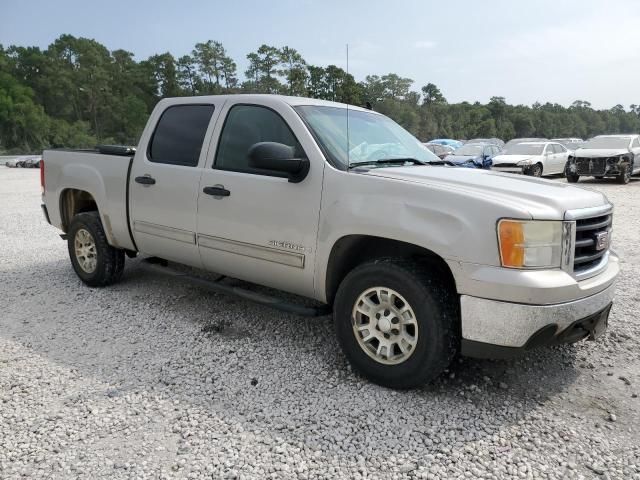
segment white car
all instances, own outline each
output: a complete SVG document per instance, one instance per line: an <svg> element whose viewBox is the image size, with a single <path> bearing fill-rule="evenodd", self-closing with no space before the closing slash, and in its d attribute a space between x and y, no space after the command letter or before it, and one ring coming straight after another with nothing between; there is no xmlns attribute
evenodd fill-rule
<svg viewBox="0 0 640 480"><path fill-rule="evenodd" d="M493 158L493 163L492 170L506 172L519 173L539 177L547 175L563 174L568 160L569 150L561 144L556 142L524 142L513 145L509 147L499 155Z"/></svg>
<svg viewBox="0 0 640 480"><path fill-rule="evenodd" d="M635 134L623 134L621 135L600 135L591 139L569 156L566 174L568 182L573 183L578 182L580 176L592 176L598 179L605 177L615 177L620 184L628 184L632 175L640 174L640 136Z"/></svg>

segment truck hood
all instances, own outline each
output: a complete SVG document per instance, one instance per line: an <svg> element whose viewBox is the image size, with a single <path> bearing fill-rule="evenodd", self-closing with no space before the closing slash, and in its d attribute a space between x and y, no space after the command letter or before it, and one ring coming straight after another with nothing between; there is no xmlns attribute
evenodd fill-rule
<svg viewBox="0 0 640 480"><path fill-rule="evenodd" d="M595 207L610 204L602 193L560 182L525 176L516 176L508 173L494 172L478 169L430 166L405 166L403 167L379 168L369 170L365 174L384 178L416 183L468 196L471 203L476 200L494 204L497 212L501 212L500 208L510 209L513 214L527 215L531 218L553 220L563 219L567 210ZM446 195L443 191L443 201L446 201Z"/></svg>
<svg viewBox="0 0 640 480"><path fill-rule="evenodd" d="M619 149L583 149L582 148L575 150L575 157L587 158L591 158L610 157L624 154L629 152L629 150L625 148Z"/></svg>
<svg viewBox="0 0 640 480"><path fill-rule="evenodd" d="M494 166L505 163L516 164L521 161L531 159L537 159L540 157L536 155L498 155L492 158Z"/></svg>

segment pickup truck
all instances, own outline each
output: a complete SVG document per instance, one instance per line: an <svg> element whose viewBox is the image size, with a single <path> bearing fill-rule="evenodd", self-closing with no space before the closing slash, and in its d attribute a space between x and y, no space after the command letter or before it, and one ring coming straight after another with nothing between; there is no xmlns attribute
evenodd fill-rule
<svg viewBox="0 0 640 480"><path fill-rule="evenodd" d="M605 195L559 182L451 166L428 151L416 138L385 116L369 110L326 101L270 95L233 95L162 99L154 109L136 149L104 147L91 151L45 150L41 172L44 217L66 238L72 267L85 284L94 287L110 285L122 277L125 259L140 254L162 260L168 272L186 270L180 264L256 284L303 297L300 303L316 301L316 309L253 291L227 287L227 291L285 310L321 314L332 311L338 340L347 359L368 379L391 388L411 388L438 377L457 352L474 357L508 357L538 346L596 338L606 329L619 267L618 259L609 246L613 209Z"/></svg>

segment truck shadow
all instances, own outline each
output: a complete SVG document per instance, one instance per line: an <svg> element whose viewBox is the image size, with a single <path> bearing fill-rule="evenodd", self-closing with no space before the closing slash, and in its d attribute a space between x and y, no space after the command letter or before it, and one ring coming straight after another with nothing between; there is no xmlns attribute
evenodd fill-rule
<svg viewBox="0 0 640 480"><path fill-rule="evenodd" d="M128 261L123 282L105 289L88 289L76 277L66 259L51 262L32 264L18 270L0 272L0 279L5 287L0 303L4 318L0 325L0 337L22 344L44 359L103 383L107 397L142 391L192 405L268 435L276 435L288 442L301 442L312 448L324 438L340 434L357 443L369 445L373 450L382 449L392 439L419 436L415 453L438 449L443 437L438 430L445 420L459 419L460 430L446 432L447 442L473 442L492 435L530 415L542 404L558 400L580 374L576 347L559 347L537 351L515 361L483 361L463 358L455 360L447 372L430 385L411 391L393 391L372 384L351 371L338 346L330 317L303 318L185 284L176 279L151 274L140 267L138 260ZM402 412L396 430L388 431L388 424L374 422L379 415L395 415ZM482 428L464 428L474 420L468 416L492 419ZM495 416L496 408L504 413Z"/></svg>

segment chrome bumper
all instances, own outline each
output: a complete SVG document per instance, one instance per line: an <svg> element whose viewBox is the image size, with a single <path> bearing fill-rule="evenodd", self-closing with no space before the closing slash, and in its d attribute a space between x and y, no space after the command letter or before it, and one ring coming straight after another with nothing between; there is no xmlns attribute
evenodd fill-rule
<svg viewBox="0 0 640 480"><path fill-rule="evenodd" d="M552 336L558 335L573 323L585 318L603 311L612 303L614 296L615 282L603 290L593 295L566 303L546 305L535 305L506 302L481 298L465 295L461 295L462 340L481 343L504 347L520 348L525 346L532 336L546 327Z"/></svg>

